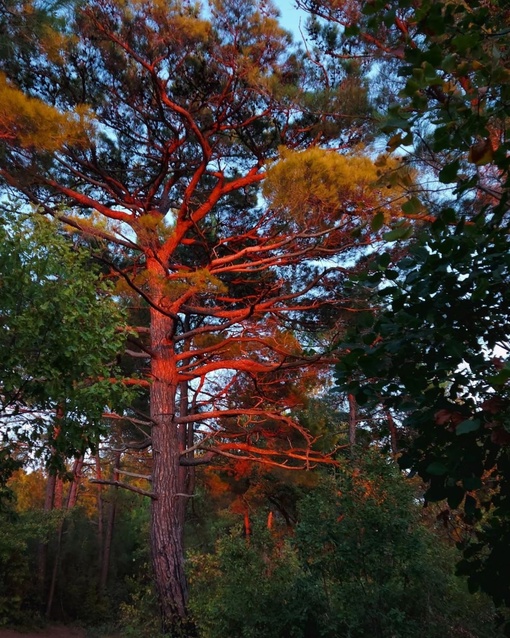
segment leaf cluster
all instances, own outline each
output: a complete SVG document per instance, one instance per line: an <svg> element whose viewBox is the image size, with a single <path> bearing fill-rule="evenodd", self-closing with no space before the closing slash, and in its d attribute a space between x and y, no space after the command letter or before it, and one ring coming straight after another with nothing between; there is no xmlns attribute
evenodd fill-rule
<svg viewBox="0 0 510 638"><path fill-rule="evenodd" d="M22 442L46 458L53 456L65 458L81 452L96 441L101 430L102 414L107 406L119 405L128 398L120 383L112 383L116 358L124 344L125 317L115 301L109 298L110 286L101 278L85 252L73 246L57 225L40 216L14 216L4 209L0 230L1 238L0 261L0 349L2 353L0 371L2 398L0 415L2 422L2 445L8 448ZM61 413L60 425L55 426L55 412L57 408Z"/></svg>

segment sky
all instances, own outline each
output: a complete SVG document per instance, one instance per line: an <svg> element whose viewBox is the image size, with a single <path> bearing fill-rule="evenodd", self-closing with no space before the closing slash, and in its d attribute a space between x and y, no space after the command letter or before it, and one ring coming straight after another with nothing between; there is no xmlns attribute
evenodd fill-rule
<svg viewBox="0 0 510 638"><path fill-rule="evenodd" d="M294 38L300 41L301 37L299 29L300 19L301 21L301 29L304 34L304 25L306 18L306 14L302 11L296 10L294 0L273 0L274 4L279 10L281 14L280 22L284 28L294 33Z"/></svg>

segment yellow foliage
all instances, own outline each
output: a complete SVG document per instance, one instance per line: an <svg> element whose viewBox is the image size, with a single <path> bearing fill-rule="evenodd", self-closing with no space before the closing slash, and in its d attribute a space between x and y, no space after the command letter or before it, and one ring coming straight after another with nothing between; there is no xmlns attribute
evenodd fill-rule
<svg viewBox="0 0 510 638"><path fill-rule="evenodd" d="M214 276L206 268L187 273L179 273L177 281L172 281L171 286L180 285L185 285L186 289L193 288L196 293L225 293L229 290L220 279Z"/></svg>
<svg viewBox="0 0 510 638"><path fill-rule="evenodd" d="M358 153L346 155L330 150L313 147L304 151L280 149L280 159L268 167L266 179L263 186L263 192L271 207L288 214L293 221L309 223L313 220L323 226L329 225L342 214L371 215L383 210L386 222L391 215L400 215L400 205L405 199L405 193L414 181L413 175L397 160L386 156L375 160ZM399 200L399 207L393 206L393 202Z"/></svg>
<svg viewBox="0 0 510 638"><path fill-rule="evenodd" d="M151 244L153 245L156 239L161 242L164 242L173 233L175 228L173 224L168 224L165 219L164 216L157 212L145 214L137 218L135 227L138 241L142 244Z"/></svg>
<svg viewBox="0 0 510 638"><path fill-rule="evenodd" d="M203 333L196 336L193 341L196 348L207 348L215 346L221 344L225 341L225 337L220 334Z"/></svg>
<svg viewBox="0 0 510 638"><path fill-rule="evenodd" d="M30 148L45 152L54 152L59 150L65 145L86 145L93 128L91 113L87 106L79 106L72 112L62 113L57 109L37 99L26 95L8 82L4 74L0 73L0 139L19 145L24 148Z"/></svg>
<svg viewBox="0 0 510 638"><path fill-rule="evenodd" d="M272 207L289 211L293 217L298 219L312 207L317 204L334 207L343 206L347 200L355 201L365 191L373 186L377 179L377 170L373 162L367 157L359 155L346 156L331 150L311 148L300 152L280 148L280 160L269 166L264 184L264 194Z"/></svg>

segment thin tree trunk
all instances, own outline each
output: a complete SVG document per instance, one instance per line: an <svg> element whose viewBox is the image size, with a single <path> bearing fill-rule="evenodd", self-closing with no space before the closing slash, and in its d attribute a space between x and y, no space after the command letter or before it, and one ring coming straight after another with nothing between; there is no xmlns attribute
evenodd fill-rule
<svg viewBox="0 0 510 638"><path fill-rule="evenodd" d="M111 550L113 538L117 505L117 500L116 496L118 488L114 488L114 495L110 503L103 550L101 566L100 583L100 590L105 591L108 580L111 557ZM121 452L115 452L114 461L114 465L112 475L112 481L119 481L119 472L121 456Z"/></svg>
<svg viewBox="0 0 510 638"><path fill-rule="evenodd" d="M250 543L250 539L252 534L252 530L250 517L249 514L247 507L244 512L243 521L243 530L246 541L249 546Z"/></svg>
<svg viewBox="0 0 510 638"><path fill-rule="evenodd" d="M53 509L62 509L64 504L63 493L63 481L60 476L56 476L55 485L54 496Z"/></svg>
<svg viewBox="0 0 510 638"><path fill-rule="evenodd" d="M391 412L387 409L386 413L388 425L390 436L390 444L392 453L395 455L398 453L398 442L397 429Z"/></svg>
<svg viewBox="0 0 510 638"><path fill-rule="evenodd" d="M44 511L47 512L51 511L53 509L55 492L56 478L56 474L50 473L48 476L45 493Z"/></svg>
<svg viewBox="0 0 510 638"><path fill-rule="evenodd" d="M357 404L354 395L350 394L348 395L349 411L349 443L351 451L352 451L356 444L357 415Z"/></svg>
<svg viewBox="0 0 510 638"><path fill-rule="evenodd" d="M41 604L43 604L45 597L47 570L48 544L48 538L38 544L38 578ZM49 513L53 508L55 491L56 475L50 473L47 478L45 490L44 512Z"/></svg>
<svg viewBox="0 0 510 638"><path fill-rule="evenodd" d="M78 492L81 481L81 472L83 467L84 461L84 457L82 456L74 461L72 473L73 475L73 479L70 485L66 508L69 510L75 507L77 500L78 496Z"/></svg>
<svg viewBox="0 0 510 638"><path fill-rule="evenodd" d="M99 574L101 574L103 557L103 487L99 482L97 485L97 494L96 498L98 527L97 531L98 535ZM102 481L102 472L99 454L95 454L95 478Z"/></svg>
<svg viewBox="0 0 510 638"><path fill-rule="evenodd" d="M57 539L56 552L52 571L52 575L51 580L46 608L45 615L48 619L50 617L53 604L56 586L60 563L61 553L61 546L63 531L63 520L59 524L57 532Z"/></svg>

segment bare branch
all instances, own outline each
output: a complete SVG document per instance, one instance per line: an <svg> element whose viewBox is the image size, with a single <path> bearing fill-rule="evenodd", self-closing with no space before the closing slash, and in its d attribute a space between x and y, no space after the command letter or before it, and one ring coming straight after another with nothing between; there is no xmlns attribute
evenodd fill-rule
<svg viewBox="0 0 510 638"><path fill-rule="evenodd" d="M148 497L154 500L157 500L157 495L151 492L146 491L128 484L118 481L102 479L89 479L90 483L106 485L110 485L128 490Z"/></svg>

